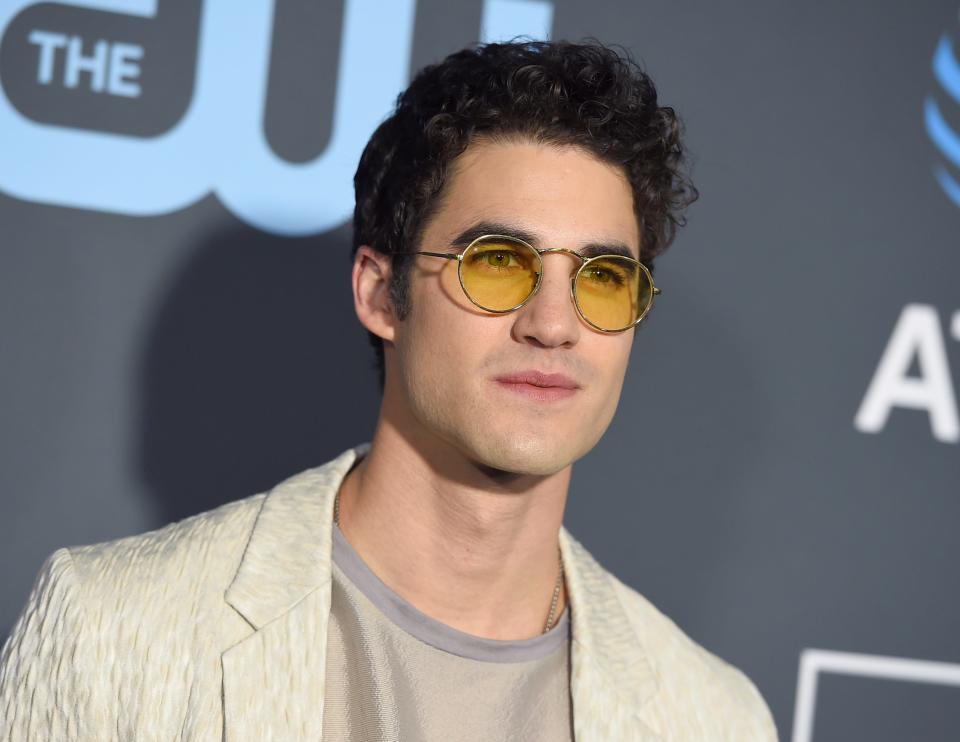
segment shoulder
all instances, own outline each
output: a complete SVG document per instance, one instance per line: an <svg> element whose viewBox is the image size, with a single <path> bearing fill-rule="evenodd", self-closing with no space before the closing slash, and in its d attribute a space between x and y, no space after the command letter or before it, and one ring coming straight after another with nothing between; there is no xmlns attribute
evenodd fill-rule
<svg viewBox="0 0 960 742"><path fill-rule="evenodd" d="M251 627L224 600L224 591L235 573L265 495L254 495L152 531L107 542L57 549L44 561L26 605L0 653L0 718L6 718L9 733L0 730L0 740L26 738L28 729L43 729L48 739L115 738L102 724L115 718L154 729L175 726L173 716L184 698L204 709L205 718L213 719L219 707L218 658L223 650L248 635ZM156 706L156 691L160 687L168 703ZM135 734L117 732L118 738L132 738Z"/></svg>
<svg viewBox="0 0 960 742"><path fill-rule="evenodd" d="M160 589L172 594L225 587L235 573L265 495L261 493L243 498L150 531L104 542L61 549L59 560L70 559L75 578L89 598L110 593L127 595L127 602L145 591Z"/></svg>
<svg viewBox="0 0 960 742"><path fill-rule="evenodd" d="M82 635L91 647L101 641L128 651L182 631L184 626L192 626L190 642L200 641L199 625L205 625L203 641L216 642L219 636L241 635L249 627L224 601L224 593L235 575L265 494L256 494L150 531L105 542L60 548L51 554L41 566L28 602L12 632L10 642L30 631L68 645Z"/></svg>
<svg viewBox="0 0 960 742"><path fill-rule="evenodd" d="M770 710L756 686L742 670L703 647L690 637L672 620L640 593L611 574L616 593L658 676L660 702L670 704L673 708L688 707L691 714L709 714L713 722L727 731L735 730L733 740L777 740L777 732Z"/></svg>

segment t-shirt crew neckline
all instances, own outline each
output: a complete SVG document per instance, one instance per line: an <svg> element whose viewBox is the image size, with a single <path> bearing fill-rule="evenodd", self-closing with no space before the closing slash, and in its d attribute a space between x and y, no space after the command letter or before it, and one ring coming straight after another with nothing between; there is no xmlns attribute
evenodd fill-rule
<svg viewBox="0 0 960 742"><path fill-rule="evenodd" d="M436 648L461 657L486 662L512 663L541 659L560 649L569 637L569 606L565 607L555 626L545 633L532 638L519 640L499 640L476 636L451 627L425 614L392 590L372 571L350 544L337 524L333 523L332 559L335 565L377 609L396 625L414 637Z"/></svg>

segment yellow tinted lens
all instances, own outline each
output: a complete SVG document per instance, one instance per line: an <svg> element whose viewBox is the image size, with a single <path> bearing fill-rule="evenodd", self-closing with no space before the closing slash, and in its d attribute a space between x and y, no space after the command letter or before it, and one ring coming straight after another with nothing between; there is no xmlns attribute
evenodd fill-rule
<svg viewBox="0 0 960 742"><path fill-rule="evenodd" d="M577 276L575 286L576 300L581 312L588 321L603 330L614 331L629 328L647 308L652 300L651 285L646 273L636 262L616 256L604 256L588 261Z"/></svg>
<svg viewBox="0 0 960 742"><path fill-rule="evenodd" d="M473 243L464 254L460 267L462 285L467 294L475 304L492 311L506 311L516 308L528 298L536 286L539 266L539 257L535 250L525 244L504 238L486 238Z"/></svg>

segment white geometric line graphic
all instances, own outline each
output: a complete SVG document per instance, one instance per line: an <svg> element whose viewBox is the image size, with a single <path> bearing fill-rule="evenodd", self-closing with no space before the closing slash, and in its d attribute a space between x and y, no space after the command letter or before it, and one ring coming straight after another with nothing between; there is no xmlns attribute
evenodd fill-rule
<svg viewBox="0 0 960 742"><path fill-rule="evenodd" d="M801 650L792 738L792 742L811 742L814 721L818 674L824 672L932 684L960 686L960 664L814 649Z"/></svg>

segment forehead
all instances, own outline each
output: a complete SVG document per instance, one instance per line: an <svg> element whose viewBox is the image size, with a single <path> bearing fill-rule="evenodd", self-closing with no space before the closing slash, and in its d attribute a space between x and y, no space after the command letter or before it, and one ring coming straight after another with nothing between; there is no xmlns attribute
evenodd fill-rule
<svg viewBox="0 0 960 742"><path fill-rule="evenodd" d="M574 249L578 246L605 242L625 244L636 258L639 254L639 232L630 184L622 170L579 147L536 143L528 141L483 141L473 143L452 163L439 206L424 234L424 243L436 246L437 241L448 243L472 223L491 222L516 225L544 246L562 246Z"/></svg>

